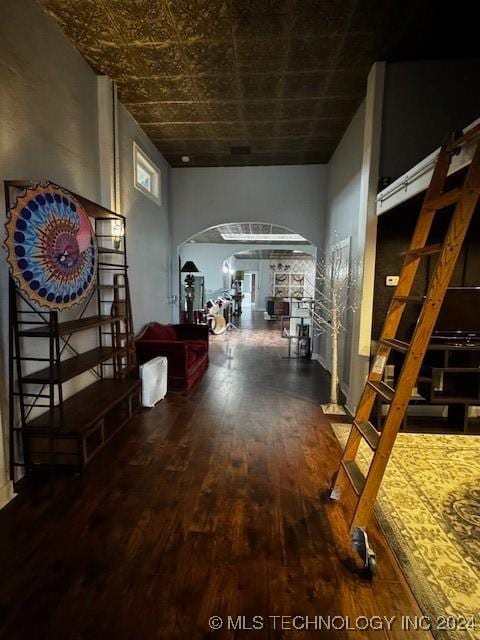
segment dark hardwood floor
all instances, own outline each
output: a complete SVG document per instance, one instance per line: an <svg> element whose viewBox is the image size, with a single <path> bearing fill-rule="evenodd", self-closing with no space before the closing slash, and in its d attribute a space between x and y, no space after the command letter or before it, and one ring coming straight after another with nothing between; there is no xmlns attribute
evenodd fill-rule
<svg viewBox="0 0 480 640"><path fill-rule="evenodd" d="M371 583L355 569L345 517L347 506L328 502L324 497L339 459L339 446L318 404L326 400L327 377L317 362L284 360L285 345L277 346L273 326L258 316L242 334L212 340L210 368L199 384L188 394L171 394L153 410L143 410L93 462L81 477L65 477L34 485L0 512L0 637L8 639L103 640L233 638L400 638L428 638L427 632L401 631L400 616L421 614L381 533L372 526L372 541L378 556L379 576ZM289 630L292 620L267 617L283 616L350 616L344 623L337 619L336 630ZM354 630L356 616L397 616L391 630ZM257 630L228 630L227 616L245 616L244 626L264 626ZM222 616L224 624L220 631L210 631L209 617ZM242 326L250 324L245 314Z"/></svg>

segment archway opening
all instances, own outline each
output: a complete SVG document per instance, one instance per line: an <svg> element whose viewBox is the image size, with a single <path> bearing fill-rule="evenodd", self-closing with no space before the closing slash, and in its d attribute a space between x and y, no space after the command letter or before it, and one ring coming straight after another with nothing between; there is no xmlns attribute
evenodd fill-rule
<svg viewBox="0 0 480 640"><path fill-rule="evenodd" d="M193 275L194 289L194 311L198 311L197 317L208 302L226 295L241 295L241 303L234 306L238 321L241 314L244 325L246 315L265 314L272 298L313 296L316 248L310 241L294 230L264 222L236 223L222 224L206 229L190 238L179 247L178 254L179 319L185 319L186 305L184 274L181 270L186 263L193 262L197 270Z"/></svg>

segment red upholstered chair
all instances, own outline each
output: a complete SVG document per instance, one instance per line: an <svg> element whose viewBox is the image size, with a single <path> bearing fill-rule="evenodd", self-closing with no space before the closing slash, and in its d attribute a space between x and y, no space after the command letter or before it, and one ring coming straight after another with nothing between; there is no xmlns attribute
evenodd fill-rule
<svg viewBox="0 0 480 640"><path fill-rule="evenodd" d="M166 356L168 361L168 388L177 391L190 389L201 376L208 366L209 331L206 325L177 324L173 325L163 325L159 323L153 322L146 326L136 340L136 347L138 363L142 364L158 356Z"/></svg>

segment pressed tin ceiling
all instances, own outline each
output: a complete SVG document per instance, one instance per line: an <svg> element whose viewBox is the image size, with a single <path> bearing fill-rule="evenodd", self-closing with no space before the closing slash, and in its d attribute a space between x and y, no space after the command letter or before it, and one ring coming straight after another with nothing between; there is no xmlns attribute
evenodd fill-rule
<svg viewBox="0 0 480 640"><path fill-rule="evenodd" d="M298 250L298 252L285 250L267 250L251 250L240 253L234 254L234 257L238 260L247 259L245 260L255 259L262 260L260 259L273 260L303 260L308 259L312 260L314 259L312 255Z"/></svg>
<svg viewBox="0 0 480 640"><path fill-rule="evenodd" d="M453 49L452 34L442 40L432 42L435 23L442 10L441 4L413 0L218 0L40 0L97 73L107 74L117 82L120 98L172 166L184 166L182 156L190 156L189 166L226 166L324 163L328 161L365 93L367 74L374 60L411 57L442 57L449 46ZM463 52L457 47L455 56Z"/></svg>
<svg viewBox="0 0 480 640"><path fill-rule="evenodd" d="M294 233L282 227L266 223L258 223L239 223L220 225L206 230L196 235L190 242L203 243L230 244L285 244L306 245L310 244L308 240L304 239L300 240L294 238ZM283 235L287 234L292 236L292 239L273 240L277 234ZM255 235L251 234L262 234L265 239L259 240L255 240ZM232 239L225 239L223 235L232 235ZM238 238L250 236L248 239L243 240ZM271 235L273 239L266 239Z"/></svg>

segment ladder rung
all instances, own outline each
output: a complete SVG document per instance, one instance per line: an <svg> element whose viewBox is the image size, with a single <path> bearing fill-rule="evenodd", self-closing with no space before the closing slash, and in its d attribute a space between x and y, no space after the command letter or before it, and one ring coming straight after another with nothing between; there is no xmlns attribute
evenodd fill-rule
<svg viewBox="0 0 480 640"><path fill-rule="evenodd" d="M381 381L372 381L368 380L367 384L371 387L381 396L388 401L392 401L395 391L389 386L385 383Z"/></svg>
<svg viewBox="0 0 480 640"><path fill-rule="evenodd" d="M438 210L446 207L451 205L455 203L459 200L462 195L463 191L461 187L456 187L437 196L432 198L424 203L424 207L431 210L431 209Z"/></svg>
<svg viewBox="0 0 480 640"><path fill-rule="evenodd" d="M393 296L393 299L399 302L409 303L422 304L425 300L425 296Z"/></svg>
<svg viewBox="0 0 480 640"><path fill-rule="evenodd" d="M365 484L365 478L354 460L342 460L342 465L351 484L356 494L360 495L362 491Z"/></svg>
<svg viewBox="0 0 480 640"><path fill-rule="evenodd" d="M401 255L403 255L426 256L442 252L443 244L438 243L438 244L429 245L422 247L411 249Z"/></svg>
<svg viewBox="0 0 480 640"><path fill-rule="evenodd" d="M380 436L380 434L375 428L370 421L362 422L358 422L354 421L353 424L362 436L373 451L375 451L377 447Z"/></svg>
<svg viewBox="0 0 480 640"><path fill-rule="evenodd" d="M380 343L390 348L402 353L406 353L410 347L409 343L396 339L380 339Z"/></svg>

